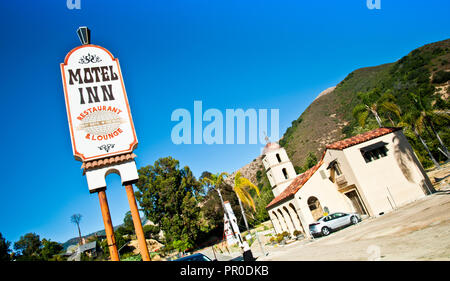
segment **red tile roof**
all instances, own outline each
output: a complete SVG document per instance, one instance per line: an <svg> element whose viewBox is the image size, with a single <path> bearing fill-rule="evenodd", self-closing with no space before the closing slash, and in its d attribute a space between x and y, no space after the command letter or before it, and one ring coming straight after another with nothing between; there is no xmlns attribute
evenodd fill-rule
<svg viewBox="0 0 450 281"><path fill-rule="evenodd" d="M115 164L133 159L137 157L134 153L126 153L128 154L124 154L107 158L96 160L84 162L81 167L83 170L83 174L87 170L98 168L102 168L103 167L111 164Z"/></svg>
<svg viewBox="0 0 450 281"><path fill-rule="evenodd" d="M326 149L329 149L342 150L351 146L368 141L375 138L391 133L398 130L401 130L401 128L391 127L381 127L383 128L378 128L374 130L361 134L330 144L326 146Z"/></svg>
<svg viewBox="0 0 450 281"><path fill-rule="evenodd" d="M267 209L284 200L292 196L307 182L323 163L324 155L325 157L326 150L325 150L320 160L316 165L305 172L297 176L287 188L283 191L269 203L266 207ZM326 149L334 149L341 150L360 143L388 134L401 129L399 128L383 127L361 134L331 144L326 146Z"/></svg>

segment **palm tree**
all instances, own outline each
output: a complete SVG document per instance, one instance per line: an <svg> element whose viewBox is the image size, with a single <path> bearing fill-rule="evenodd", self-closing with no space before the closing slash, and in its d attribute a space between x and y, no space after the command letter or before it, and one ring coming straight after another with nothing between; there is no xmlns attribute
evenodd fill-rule
<svg viewBox="0 0 450 281"><path fill-rule="evenodd" d="M427 144L421 136L419 131L417 128L418 124L418 120L420 115L421 114L416 111L411 111L409 112L403 116L401 121L398 125L402 127L409 127L413 132L415 135L421 142L430 157L436 168L440 169L440 165L439 164L433 156L430 151Z"/></svg>
<svg viewBox="0 0 450 281"><path fill-rule="evenodd" d="M224 177L228 177L229 175L229 174L225 172L221 172L223 173L211 174L202 178L202 180L203 184L207 184L211 186L215 189L219 188L222 184L224 180Z"/></svg>
<svg viewBox="0 0 450 281"><path fill-rule="evenodd" d="M209 174L209 175L202 178L201 181L202 183L210 186L215 190L217 191L219 196L224 213L227 219L227 220L231 222L227 211L226 211L222 196L220 191L220 187L224 181L224 177L228 177L229 175L228 173L224 172L220 173L214 174ZM237 236L236 233L237 233L233 228L233 226L230 222L231 231L232 229L233 236ZM238 237L237 237L240 241L242 243L240 236Z"/></svg>
<svg viewBox="0 0 450 281"><path fill-rule="evenodd" d="M393 127L395 127L395 124L392 118L392 114L394 114L400 121L401 115L402 113L400 108L396 103L396 98L389 92L387 92L382 95L378 101L380 114L384 114L390 121Z"/></svg>
<svg viewBox="0 0 450 281"><path fill-rule="evenodd" d="M237 196L241 211L247 230L248 234L251 234L246 218L242 204L243 203L253 208L254 211L256 211L256 207L253 199L249 191L252 189L256 191L257 196L260 196L259 188L255 185L248 179L242 176L240 171L238 171L235 177L234 182L234 190ZM258 234L256 232L256 237L260 247L263 255L265 256L266 254L259 238Z"/></svg>
<svg viewBox="0 0 450 281"><path fill-rule="evenodd" d="M389 91L380 96L378 89L374 89L370 91L365 93L361 92L357 94L362 103L355 106L353 110L353 115L360 125L364 128L367 119L370 113L374 116L379 126L382 127L382 121L380 117L379 113L386 114L394 127L395 125L391 116L392 113L400 119L401 111L399 106L395 104L395 98Z"/></svg>
<svg viewBox="0 0 450 281"><path fill-rule="evenodd" d="M258 187L254 185L251 181L246 178L242 177L241 172L237 172L236 176L234 181L235 185L233 189L237 196L241 211L248 233L250 232L244 211L242 204L243 203L250 206L256 211L255 204L252 197L248 191L250 189L254 189L259 197L260 193ZM225 176L229 177L229 174L225 172L218 174L212 174L202 179L202 182L211 186L218 191L221 202L226 216L230 220L226 211L225 210L224 203L220 191L219 187L223 182ZM257 234L256 236L263 255L266 255L263 247L259 238ZM236 235L231 223L230 225L234 236Z"/></svg>
<svg viewBox="0 0 450 281"><path fill-rule="evenodd" d="M432 108L430 104L424 102L420 95L416 95L411 93L410 96L417 111L419 111L419 115L416 123L419 134L425 129L423 128L429 127L439 142L443 152L448 159L449 157L449 152L447 148L443 142L435 128L433 123L433 119L443 119L450 120L450 116L448 112L443 110L436 110Z"/></svg>
<svg viewBox="0 0 450 281"><path fill-rule="evenodd" d="M250 207L255 211L256 211L256 207L253 199L249 191L251 189L255 190L258 196L260 196L259 188L255 185L248 179L242 176L240 171L238 171L235 177L234 181L234 185L233 189L236 193L241 210L242 215L244 219L244 222L248 231L249 231L249 229L248 225L242 204L242 203Z"/></svg>
<svg viewBox="0 0 450 281"><path fill-rule="evenodd" d="M78 230L79 234L79 241L80 245L82 244L82 240L80 228L79 224L80 224L82 217L82 215L80 214L73 214L71 217L71 222L77 225Z"/></svg>

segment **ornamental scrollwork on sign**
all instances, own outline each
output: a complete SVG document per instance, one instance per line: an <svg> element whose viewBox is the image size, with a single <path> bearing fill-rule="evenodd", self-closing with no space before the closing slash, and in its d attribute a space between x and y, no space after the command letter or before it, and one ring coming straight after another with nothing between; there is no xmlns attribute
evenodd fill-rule
<svg viewBox="0 0 450 281"><path fill-rule="evenodd" d="M89 52L87 55L83 56L79 59L79 63L82 64L95 63L103 61L96 55L91 55Z"/></svg>
<svg viewBox="0 0 450 281"><path fill-rule="evenodd" d="M102 145L98 147L100 150L104 150L108 153L110 149L114 148L114 144L105 144L103 145Z"/></svg>

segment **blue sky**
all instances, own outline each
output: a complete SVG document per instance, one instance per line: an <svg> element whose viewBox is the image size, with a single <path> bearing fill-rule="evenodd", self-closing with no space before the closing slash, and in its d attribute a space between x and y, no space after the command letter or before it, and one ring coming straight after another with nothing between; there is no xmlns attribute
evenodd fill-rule
<svg viewBox="0 0 450 281"><path fill-rule="evenodd" d="M88 26L92 32L92 42L108 49L119 58L139 141L137 165L142 166L154 163L159 157L172 156L191 168L197 177L205 170L213 172L232 172L256 158L263 145L173 145L170 136L174 123L170 119L173 110L186 107L193 114L194 100L202 100L204 110L215 107L223 112L228 108L278 108L280 112L280 136L322 90L337 84L349 73L358 68L396 61L410 51L425 44L449 38L450 1L393 1L381 0L381 10L368 10L365 0L339 1L297 1L187 0L107 1L81 0L81 10L68 10L66 0L40 1L10 0L0 2L0 62L0 90L3 119L0 142L2 148L0 212L0 232L10 241L15 242L26 232L35 232L43 237L62 242L78 234L68 218L74 213L82 213L81 230L85 234L104 228L96 194L90 194L79 163L73 159L59 67L67 52L80 44L75 30L80 26ZM114 225L120 224L129 208L125 191L116 175L107 177L108 188L107 193Z"/></svg>

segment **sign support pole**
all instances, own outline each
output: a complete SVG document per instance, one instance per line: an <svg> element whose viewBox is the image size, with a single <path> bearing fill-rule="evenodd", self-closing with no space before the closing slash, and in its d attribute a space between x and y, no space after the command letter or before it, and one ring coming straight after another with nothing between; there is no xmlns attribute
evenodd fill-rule
<svg viewBox="0 0 450 281"><path fill-rule="evenodd" d="M136 235L138 240L141 256L143 261L150 261L149 251L148 250L145 237L144 234L141 220L139 214L136 201L134 194L133 188L131 184L128 184L125 186L130 207L132 217Z"/></svg>
<svg viewBox="0 0 450 281"><path fill-rule="evenodd" d="M105 190L101 190L97 192L99 193L98 194L104 223L110 255L112 261L119 261L119 257L113 229L109 208L106 195Z"/></svg>

